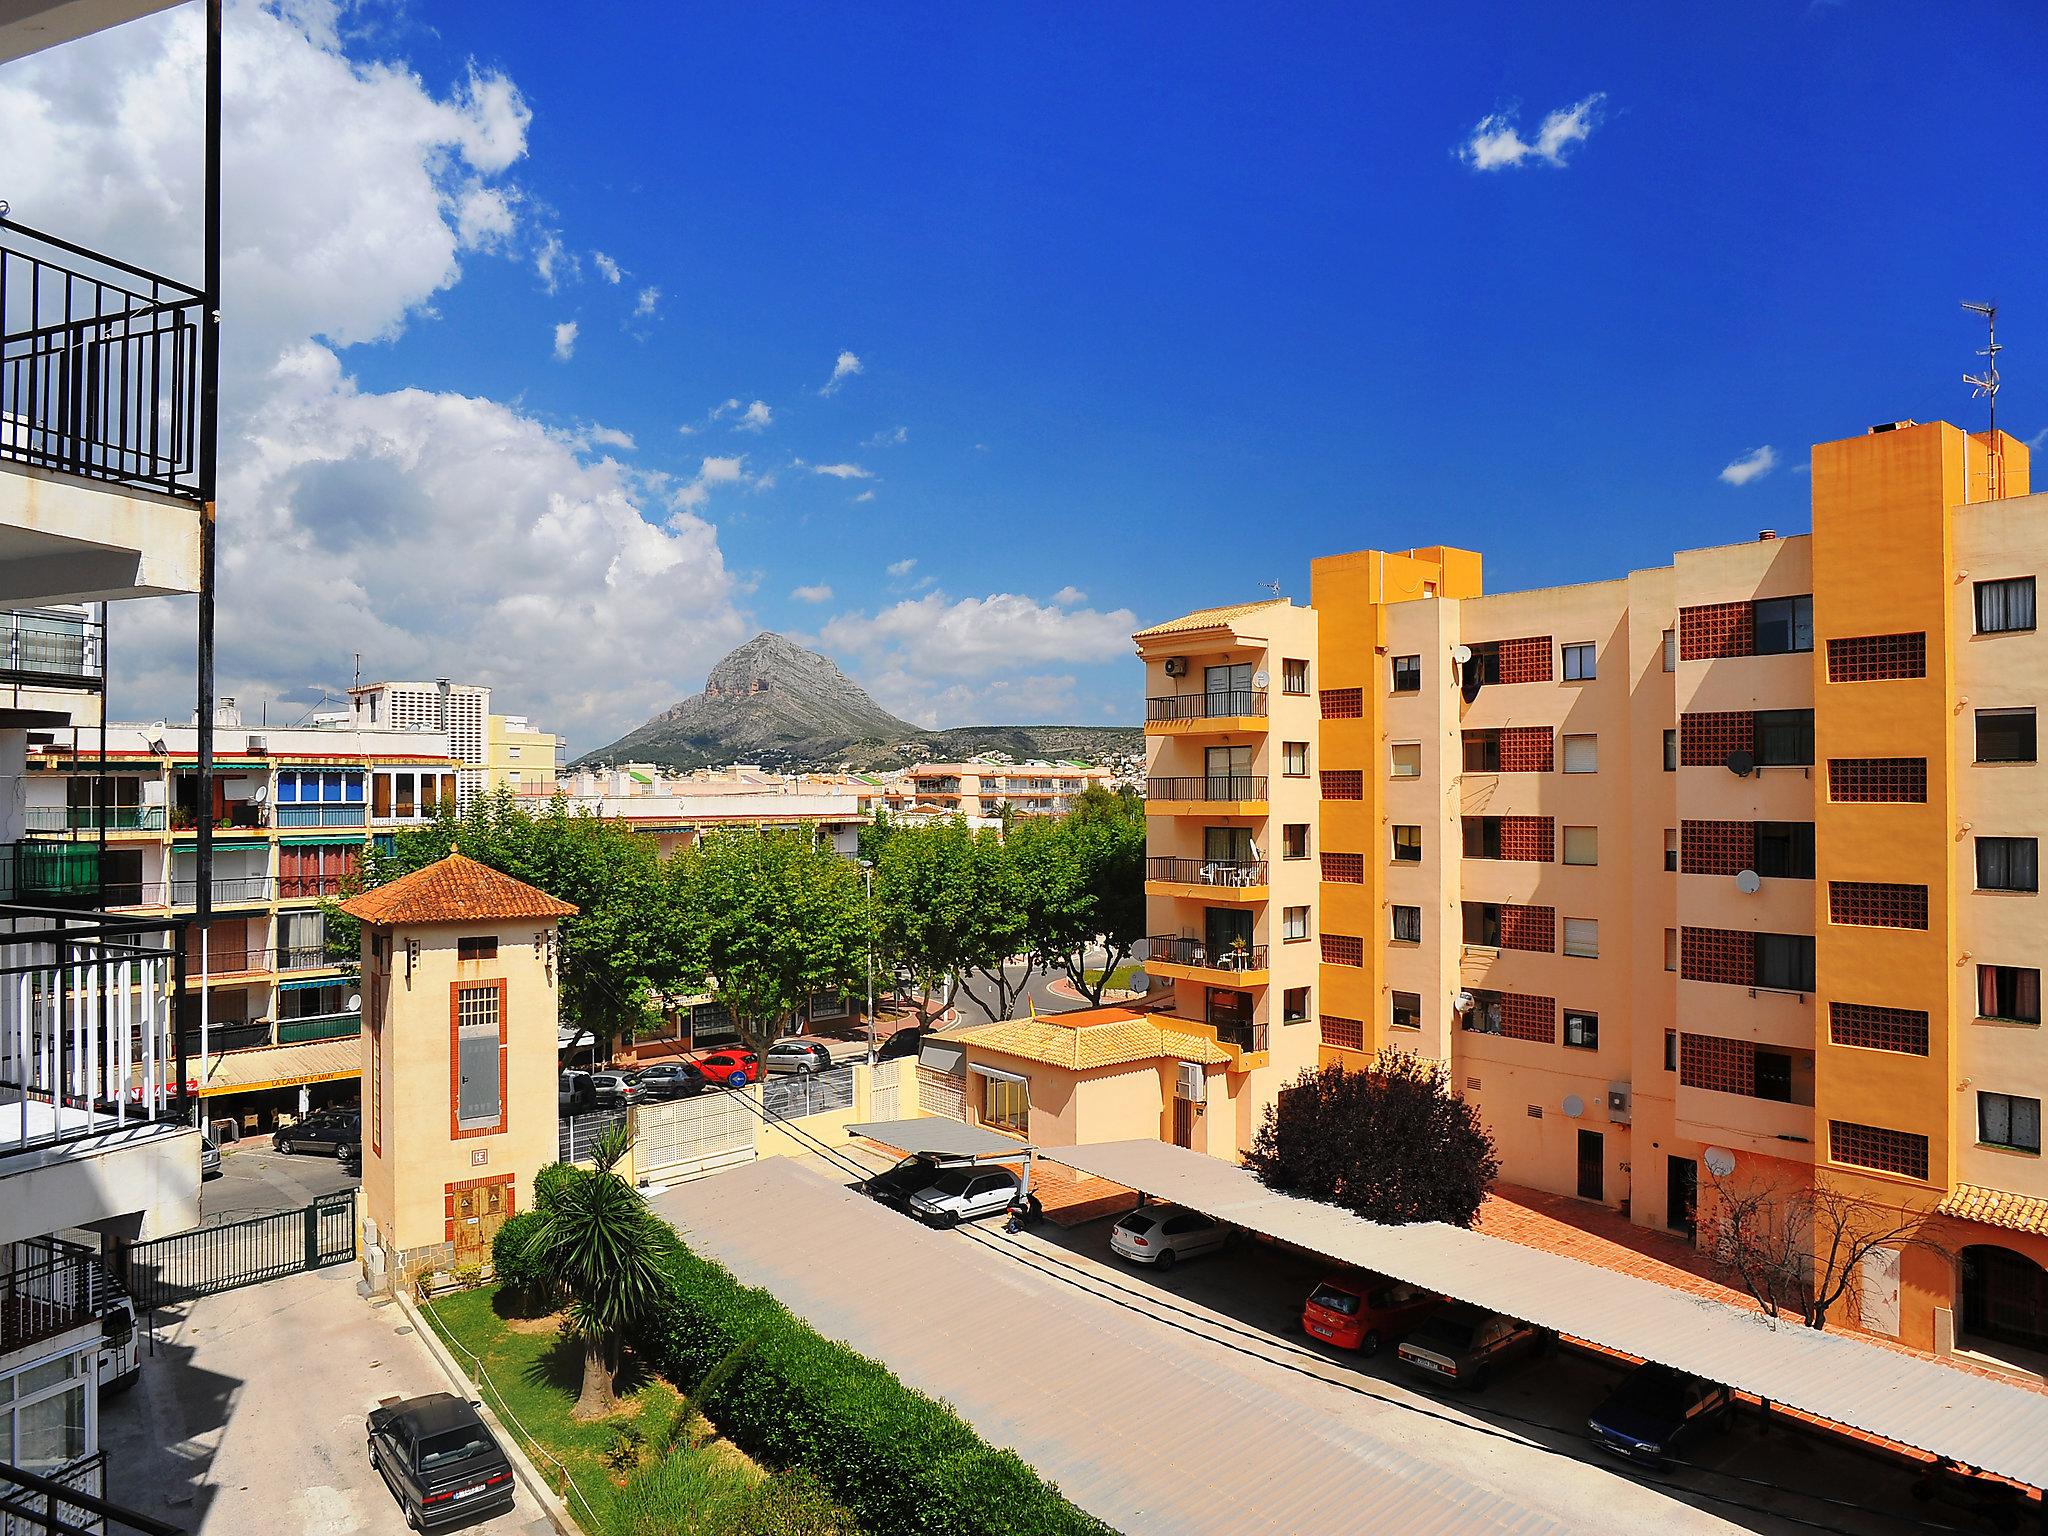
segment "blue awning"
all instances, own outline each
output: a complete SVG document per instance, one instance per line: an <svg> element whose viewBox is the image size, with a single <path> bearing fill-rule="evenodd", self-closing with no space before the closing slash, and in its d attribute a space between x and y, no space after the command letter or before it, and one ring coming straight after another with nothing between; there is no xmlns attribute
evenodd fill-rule
<svg viewBox="0 0 2048 1536"><path fill-rule="evenodd" d="M282 980L275 984L278 991L293 990L303 990L321 987L355 985L353 979L341 976L308 979Z"/></svg>

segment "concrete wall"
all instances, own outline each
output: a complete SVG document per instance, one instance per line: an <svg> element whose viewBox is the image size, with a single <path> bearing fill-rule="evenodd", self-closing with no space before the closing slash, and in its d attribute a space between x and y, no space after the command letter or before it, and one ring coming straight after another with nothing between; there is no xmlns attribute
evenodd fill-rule
<svg viewBox="0 0 2048 1536"><path fill-rule="evenodd" d="M0 1168L0 1245L74 1228L105 1229L133 1242L199 1226L199 1131L140 1128L128 1133L115 1132L93 1141L9 1157Z"/></svg>

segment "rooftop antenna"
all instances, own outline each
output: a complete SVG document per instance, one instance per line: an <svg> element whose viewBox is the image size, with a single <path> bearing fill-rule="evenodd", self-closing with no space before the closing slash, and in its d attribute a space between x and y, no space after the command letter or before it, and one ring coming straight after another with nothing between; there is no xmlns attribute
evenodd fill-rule
<svg viewBox="0 0 2048 1536"><path fill-rule="evenodd" d="M1258 583L1261 588L1270 592L1275 601L1284 599L1281 583L1276 580Z"/></svg>
<svg viewBox="0 0 2048 1536"><path fill-rule="evenodd" d="M1987 470L1988 499L1997 500L2002 494L2002 458L1996 436L1996 399L2001 384L1995 358L2002 349L1995 332L1997 305L1995 301L1986 303L1962 301L1964 310L1984 316L1987 327L1987 347L1977 354L1987 359L1981 373L1962 375L1962 381L1973 386L1972 399L1983 398L1988 402Z"/></svg>

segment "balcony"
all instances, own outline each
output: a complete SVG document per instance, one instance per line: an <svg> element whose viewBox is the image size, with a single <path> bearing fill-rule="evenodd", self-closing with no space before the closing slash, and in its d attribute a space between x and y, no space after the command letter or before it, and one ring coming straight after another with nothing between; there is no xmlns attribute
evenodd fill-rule
<svg viewBox="0 0 2048 1536"><path fill-rule="evenodd" d="M327 969L338 963L330 958L324 945L303 945L292 947L280 947L275 950L274 968L279 971Z"/></svg>
<svg viewBox="0 0 2048 1536"><path fill-rule="evenodd" d="M91 1256L83 1251L44 1242L19 1242L9 1245L6 1274L0 1276L0 1357L76 1329L95 1324L98 1318L92 1304L96 1291Z"/></svg>
<svg viewBox="0 0 2048 1536"><path fill-rule="evenodd" d="M1207 860L1172 857L1148 857L1146 869L1146 891L1148 895L1191 898L1209 902L1230 903L1259 902L1268 898L1268 866L1266 861Z"/></svg>
<svg viewBox="0 0 2048 1536"><path fill-rule="evenodd" d="M1231 1054L1230 1071L1250 1071L1270 1064L1268 1025L1252 1022L1249 1018L1227 1019L1212 1016L1210 1021L1204 1022L1171 1014L1153 1014L1154 1021L1162 1026L1214 1041Z"/></svg>
<svg viewBox="0 0 2048 1536"><path fill-rule="evenodd" d="M250 802L230 802L224 810L214 818L215 833L245 833L265 831L270 825L270 807ZM177 806L168 813L168 827L173 833L188 834L196 831L197 815L189 806Z"/></svg>
<svg viewBox="0 0 2048 1536"><path fill-rule="evenodd" d="M1764 1098L1681 1084L1675 1094L1674 1129L1677 1136L1791 1161L1809 1163L1814 1160L1815 1111L1812 1105Z"/></svg>
<svg viewBox="0 0 2048 1536"><path fill-rule="evenodd" d="M1269 982L1268 949L1261 943L1211 947L1200 939L1164 936L1147 939L1149 957L1144 963L1148 973L1241 987L1259 986Z"/></svg>
<svg viewBox="0 0 2048 1536"><path fill-rule="evenodd" d="M271 901L274 883L268 875L215 876L212 882L212 903L213 907L258 905ZM197 878L174 878L171 883L171 905L180 909L196 906L198 883Z"/></svg>
<svg viewBox="0 0 2048 1536"><path fill-rule="evenodd" d="M278 1044L300 1043L358 1036L361 1029L361 1014L358 1010L277 1020L276 1039Z"/></svg>
<svg viewBox="0 0 2048 1536"><path fill-rule="evenodd" d="M104 626L72 611L8 610L0 613L0 683L28 687L57 687L98 692L104 688ZM5 428L0 426L0 445L8 439Z"/></svg>
<svg viewBox="0 0 2048 1536"><path fill-rule="evenodd" d="M1145 728L1148 734L1194 735L1264 730L1268 711L1268 693L1264 690L1237 689L1195 692L1147 698Z"/></svg>
<svg viewBox="0 0 2048 1536"><path fill-rule="evenodd" d="M1150 814L1264 815L1266 808L1268 782L1266 775L1218 774L1198 776L1149 777L1146 782L1147 809Z"/></svg>
<svg viewBox="0 0 2048 1536"><path fill-rule="evenodd" d="M131 805L96 808L88 806L29 806L24 809L24 826L27 831L37 833L83 832L96 833L103 825L109 833L140 832L162 832L167 825L164 807Z"/></svg>
<svg viewBox="0 0 2048 1536"><path fill-rule="evenodd" d="M274 809L274 825L280 829L331 828L360 828L366 826L366 808L359 803L352 805L277 805Z"/></svg>

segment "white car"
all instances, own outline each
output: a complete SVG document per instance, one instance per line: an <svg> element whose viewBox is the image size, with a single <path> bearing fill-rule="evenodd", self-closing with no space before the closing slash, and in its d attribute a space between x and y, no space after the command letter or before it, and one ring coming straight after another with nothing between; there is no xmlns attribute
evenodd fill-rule
<svg viewBox="0 0 2048 1536"><path fill-rule="evenodd" d="M1015 1205L1022 1188L1018 1174L1005 1167L960 1166L941 1170L928 1185L909 1197L909 1212L930 1226L951 1227L958 1223L1007 1211ZM1035 1218L1039 1212L1037 1197L1029 1197L1028 1214Z"/></svg>
<svg viewBox="0 0 2048 1536"><path fill-rule="evenodd" d="M1149 1264L1164 1272L1180 1259L1223 1248L1227 1239L1227 1228L1206 1215L1171 1204L1143 1205L1121 1218L1111 1230L1111 1247L1119 1256L1136 1263Z"/></svg>

